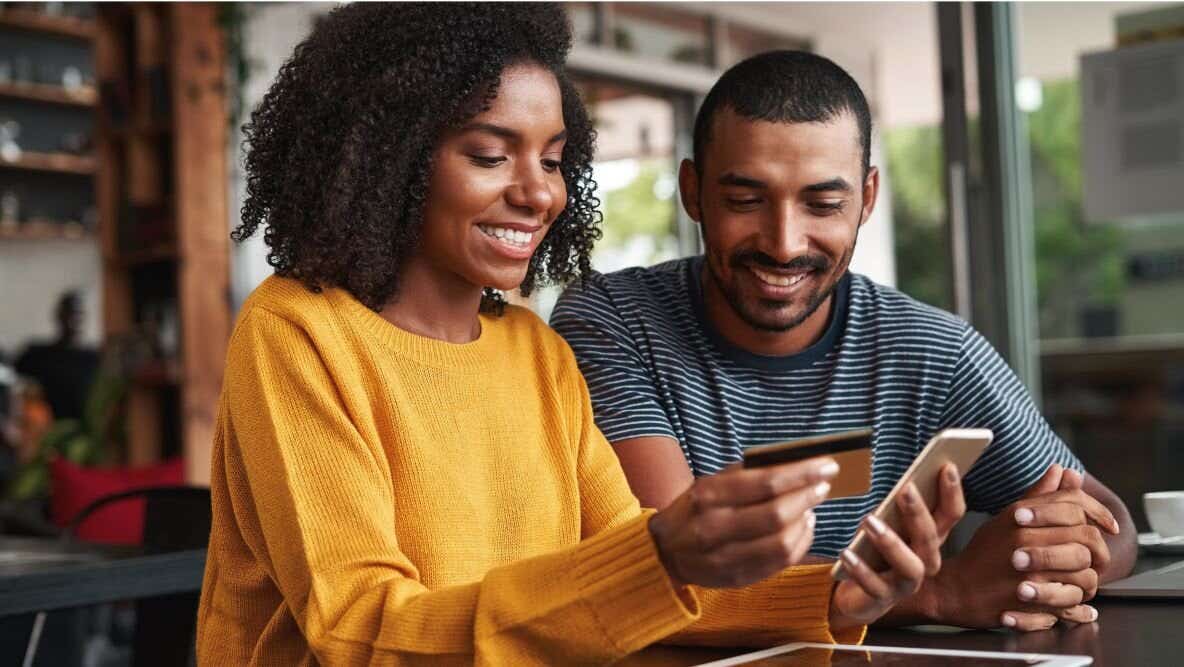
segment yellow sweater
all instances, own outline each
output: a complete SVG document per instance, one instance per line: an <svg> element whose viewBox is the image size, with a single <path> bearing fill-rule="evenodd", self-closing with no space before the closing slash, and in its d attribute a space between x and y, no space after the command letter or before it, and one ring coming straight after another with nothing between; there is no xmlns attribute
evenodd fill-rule
<svg viewBox="0 0 1184 667"><path fill-rule="evenodd" d="M480 338L460 346L413 335L392 325L339 289L313 294L294 281L272 277L257 289L242 309L230 344L212 469L213 525L198 620L198 658L201 665L607 663L656 641L749 645L796 640L833 641L826 623L831 585L824 566L793 568L757 586L735 591L674 590L656 554L646 521L609 445L594 425L587 391L568 346L526 309L510 307L502 317L482 317Z"/></svg>

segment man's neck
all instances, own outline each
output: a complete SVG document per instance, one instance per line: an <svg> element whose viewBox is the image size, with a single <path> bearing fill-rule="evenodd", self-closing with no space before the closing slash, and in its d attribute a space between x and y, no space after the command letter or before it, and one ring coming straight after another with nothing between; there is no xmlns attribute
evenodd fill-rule
<svg viewBox="0 0 1184 667"><path fill-rule="evenodd" d="M766 331L755 328L740 317L729 303L713 277L707 264L703 262L700 280L702 286L705 311L713 327L729 344L755 355L774 357L783 357L797 354L805 350L822 338L827 328L834 305L835 297L833 291L821 305L802 322L787 331Z"/></svg>

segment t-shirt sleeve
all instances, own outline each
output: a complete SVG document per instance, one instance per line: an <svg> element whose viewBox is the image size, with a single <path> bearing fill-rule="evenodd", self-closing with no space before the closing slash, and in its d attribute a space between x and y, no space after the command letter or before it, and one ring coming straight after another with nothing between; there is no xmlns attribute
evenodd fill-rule
<svg viewBox="0 0 1184 667"><path fill-rule="evenodd" d="M1079 471L1085 470L1080 462L1053 431L1036 406L1027 390L1003 359L979 333L967 324L964 330L942 422L945 428L988 428L994 432L994 440L963 480L968 509L994 514L1020 498L1044 473L1054 463Z"/></svg>
<svg viewBox="0 0 1184 667"><path fill-rule="evenodd" d="M551 316L550 324L571 346L590 392L596 424L610 442L648 436L664 436L677 439L660 397L660 393L647 360L600 276L594 276L582 285L569 288L559 300Z"/></svg>

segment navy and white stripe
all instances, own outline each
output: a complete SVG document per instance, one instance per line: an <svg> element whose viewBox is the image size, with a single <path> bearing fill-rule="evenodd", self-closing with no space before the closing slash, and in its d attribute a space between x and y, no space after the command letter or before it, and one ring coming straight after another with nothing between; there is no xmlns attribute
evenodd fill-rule
<svg viewBox="0 0 1184 667"><path fill-rule="evenodd" d="M856 274L847 274L836 291L832 318L822 338L807 350L789 357L761 357L733 347L714 330L705 315L699 284L701 256L601 275L565 293L554 310L550 323L572 346L591 393L597 424L611 442L645 436L667 436L678 440L695 476L709 475L740 459L744 447L869 426L874 429L872 491L866 496L825 502L819 509L813 553L833 557L850 542L861 518L880 502L934 433L946 427L979 427L993 430L997 439L964 480L968 508L993 513L1019 498L1053 462L1082 470L1081 464L1049 427L1012 371L980 334L963 321Z"/></svg>

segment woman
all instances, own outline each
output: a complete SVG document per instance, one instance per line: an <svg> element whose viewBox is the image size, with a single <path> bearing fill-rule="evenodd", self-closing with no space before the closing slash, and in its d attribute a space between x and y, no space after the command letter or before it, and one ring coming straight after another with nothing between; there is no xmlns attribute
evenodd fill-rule
<svg viewBox="0 0 1184 667"><path fill-rule="evenodd" d="M823 566L788 568L803 558L812 539L813 513L837 467L828 459L756 471L732 471L700 482L668 509L655 515L641 511L610 448L593 424L589 398L569 348L531 312L504 304L498 291L586 275L598 224L590 166L594 133L562 66L571 38L562 9L556 6L367 4L338 8L295 50L248 126L248 195L237 240L263 227L275 273L244 304L231 341L213 457L213 528L199 614L198 653L201 664L520 663L608 662L657 640L746 644L787 639L852 640L930 567L891 532L877 540L896 570L886 576L864 571L835 589Z"/></svg>

